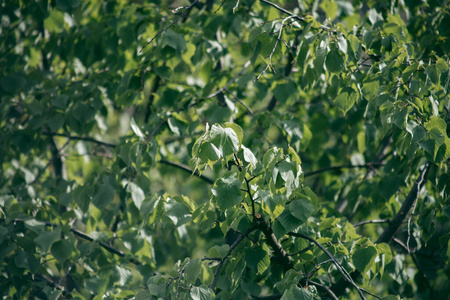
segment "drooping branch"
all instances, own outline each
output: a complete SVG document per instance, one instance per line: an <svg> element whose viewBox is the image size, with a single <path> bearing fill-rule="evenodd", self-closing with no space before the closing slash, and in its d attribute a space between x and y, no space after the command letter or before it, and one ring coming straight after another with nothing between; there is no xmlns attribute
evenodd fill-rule
<svg viewBox="0 0 450 300"><path fill-rule="evenodd" d="M369 164L357 165L346 165L334 166L328 167L313 171L307 172L304 173L304 177L307 177L326 172L331 171L336 171L344 169L364 168L370 168L383 166L385 164L379 163L367 163Z"/></svg>
<svg viewBox="0 0 450 300"><path fill-rule="evenodd" d="M111 246L103 242L98 242L99 245L106 250L111 253L118 256L122 257L126 257L126 254L118 249ZM89 235L83 232L78 230L71 227L70 230L74 235L90 242L95 242L95 239ZM57 227L61 226L61 225L49 222L39 221L37 221L48 227ZM133 258L132 257L129 261L134 264L139 265L143 264L141 262ZM27 220L21 219L15 219L11 222L18 223L23 223ZM3 218L0 218L0 221L4 221L7 219Z"/></svg>
<svg viewBox="0 0 450 300"><path fill-rule="evenodd" d="M114 144L108 143L100 141L90 137L72 136L74 135L58 133L50 131L43 131L42 133L43 135L54 136L64 137L70 140L78 140L90 142L103 146L111 148L115 148L117 146Z"/></svg>
<svg viewBox="0 0 450 300"><path fill-rule="evenodd" d="M357 291L361 299L366 299L361 289L353 280L348 273L339 263L331 253L322 245L317 241L314 239L310 237L300 233L290 232L288 235L305 239L313 243L320 249L331 259L334 264L336 268L345 280L353 286Z"/></svg>
<svg viewBox="0 0 450 300"><path fill-rule="evenodd" d="M418 199L418 194L420 190L426 181L428 172L430 168L431 164L428 162L423 168L420 174L403 203L400 209L397 213L389 223L389 225L380 236L376 242L377 243L389 243L403 222Z"/></svg>
<svg viewBox="0 0 450 300"><path fill-rule="evenodd" d="M197 170L193 171L190 167L184 164L180 163L172 162L164 159L160 159L162 160L159 160L159 163L168 165L182 170L198 177L204 181L210 184L214 184L214 180L204 175L200 174Z"/></svg>

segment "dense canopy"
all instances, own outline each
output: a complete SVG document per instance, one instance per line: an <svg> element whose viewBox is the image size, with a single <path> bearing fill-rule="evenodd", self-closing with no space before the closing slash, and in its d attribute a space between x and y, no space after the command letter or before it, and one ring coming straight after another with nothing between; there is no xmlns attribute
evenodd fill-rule
<svg viewBox="0 0 450 300"><path fill-rule="evenodd" d="M0 295L5 299L395 299L445 299L450 292L450 231L450 94L450 6L447 1L243 0L116 0L42 0L32 1L4 0L0 5Z"/></svg>

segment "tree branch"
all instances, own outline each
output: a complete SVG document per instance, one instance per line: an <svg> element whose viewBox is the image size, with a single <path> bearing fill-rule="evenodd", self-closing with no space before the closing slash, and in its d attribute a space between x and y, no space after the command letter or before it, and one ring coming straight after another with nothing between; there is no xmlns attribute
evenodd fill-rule
<svg viewBox="0 0 450 300"><path fill-rule="evenodd" d="M426 181L427 179L427 175L431 165L431 163L427 162L420 174L403 203L400 209L397 213L389 223L389 225L380 236L376 242L377 243L389 243L405 219L409 213L410 209L411 209L418 199L418 193Z"/></svg>
<svg viewBox="0 0 450 300"><path fill-rule="evenodd" d="M173 162L163 159L162 159L158 161L159 163L168 165L182 170L198 177L204 181L210 184L214 184L214 180L208 177L201 174L196 170L194 171L188 166L184 164L180 163Z"/></svg>
<svg viewBox="0 0 450 300"><path fill-rule="evenodd" d="M205 98L212 98L216 96L220 93L221 93L225 90L240 76L241 76L248 66L249 66L251 62L249 59L244 65L240 71L223 87L212 93Z"/></svg>
<svg viewBox="0 0 450 300"><path fill-rule="evenodd" d="M151 44L153 40L161 34L165 34L165 31L176 23L181 19L186 16L198 1L199 0L195 0L187 7L186 7L184 12L175 20L170 23L158 32L150 41L145 44L139 52L140 53L142 53L145 48L150 44Z"/></svg>
<svg viewBox="0 0 450 300"><path fill-rule="evenodd" d="M73 136L69 134L64 134L48 131L43 131L42 133L43 135L54 136L64 137L69 139L70 140L78 140L90 142L103 146L111 148L115 148L117 146L114 144L108 143L96 140L96 139L89 137Z"/></svg>
<svg viewBox="0 0 450 300"><path fill-rule="evenodd" d="M357 165L348 165L332 166L324 168L314 171L306 172L304 173L304 177L307 177L315 175L321 173L330 171L334 171L344 169L363 168L369 168L382 166L385 164L379 163L367 163L369 164Z"/></svg>
<svg viewBox="0 0 450 300"><path fill-rule="evenodd" d="M289 270L294 268L294 264L293 264L291 256L289 256L282 246L278 241L273 232L272 228L271 228L267 225L265 221L260 218L257 218L258 227L263 233L269 245L273 250L274 254L279 260L285 271Z"/></svg>
<svg viewBox="0 0 450 300"><path fill-rule="evenodd" d="M99 245L109 252L118 256L122 257L126 257L125 253L103 242L98 242ZM73 234L81 238L90 242L95 242L95 239L89 235L85 233L71 227L70 230ZM58 227L63 225L56 224L54 223L37 220L36 221L41 223L48 227ZM141 262L133 258L132 257L129 261L134 264L139 265L143 264ZM27 220L21 219L13 219L12 222L19 222L23 223ZM0 221L5 221L6 219L4 218L0 218Z"/></svg>
<svg viewBox="0 0 450 300"><path fill-rule="evenodd" d="M305 239L313 243L323 251L333 262L337 269L344 279L352 285L357 291L361 299L366 299L361 289L356 284L347 272L339 263L331 253L322 245L314 239L301 233L289 232L288 235Z"/></svg>
<svg viewBox="0 0 450 300"><path fill-rule="evenodd" d="M232 252L246 236L258 228L256 226L248 229L238 237L235 241L230 247L228 252L224 258L220 261L214 274L214 278L209 287L211 289L213 289L217 281L218 277L219 274L225 262L228 257Z"/></svg>
<svg viewBox="0 0 450 300"><path fill-rule="evenodd" d="M387 219L375 219L377 220L373 220L363 221L353 224L353 227L357 227L362 226L367 224L382 223L388 223L391 221Z"/></svg>

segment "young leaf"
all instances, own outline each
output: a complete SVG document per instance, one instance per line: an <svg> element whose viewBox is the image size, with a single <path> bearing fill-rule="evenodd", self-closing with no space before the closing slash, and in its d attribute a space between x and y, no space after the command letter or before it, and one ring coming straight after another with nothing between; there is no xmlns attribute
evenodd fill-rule
<svg viewBox="0 0 450 300"><path fill-rule="evenodd" d="M344 115L352 108L356 101L358 97L358 95L352 88L346 87L340 93L336 98L334 102L335 102L336 106L344 113Z"/></svg>
<svg viewBox="0 0 450 300"><path fill-rule="evenodd" d="M242 200L241 191L240 189L241 185L240 181L231 174L227 177L218 179L215 183L211 191L213 195L214 200L216 201L219 206L220 210L223 211L236 205Z"/></svg>
<svg viewBox="0 0 450 300"><path fill-rule="evenodd" d="M194 284L197 279L200 273L202 265L202 263L200 259L195 259L188 262L185 268L185 275L186 279L188 282Z"/></svg>
<svg viewBox="0 0 450 300"><path fill-rule="evenodd" d="M311 204L309 200L305 198L299 198L301 199L296 199L291 202L289 206L292 215L296 217L298 219L305 223L310 216L311 216L315 209L313 204Z"/></svg>
<svg viewBox="0 0 450 300"><path fill-rule="evenodd" d="M355 250L353 254L352 255L352 260L354 265L357 270L363 274L364 274L370 269L373 264L378 253L376 248L372 246L371 246L364 248Z"/></svg>
<svg viewBox="0 0 450 300"><path fill-rule="evenodd" d="M326 66L329 71L335 73L341 72L344 68L344 60L343 58L337 50L332 50L327 54L326 61Z"/></svg>
<svg viewBox="0 0 450 300"><path fill-rule="evenodd" d="M268 246L266 244L262 244L262 245L255 248L251 248L247 250L245 257L246 262L248 266L259 274L262 274L269 267L270 263L270 259Z"/></svg>
<svg viewBox="0 0 450 300"><path fill-rule="evenodd" d="M195 286L191 288L190 294L193 300L213 300L215 297L214 293L212 290L205 286L201 286L199 287Z"/></svg>

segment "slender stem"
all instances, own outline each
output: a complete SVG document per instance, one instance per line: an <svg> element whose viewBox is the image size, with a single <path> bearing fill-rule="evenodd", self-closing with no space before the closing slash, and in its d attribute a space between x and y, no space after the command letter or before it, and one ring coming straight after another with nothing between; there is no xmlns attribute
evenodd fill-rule
<svg viewBox="0 0 450 300"><path fill-rule="evenodd" d="M182 170L196 176L206 182L210 184L214 184L214 180L208 177L201 174L196 170L194 171L188 166L184 164L180 163L172 162L164 159L160 159L162 160L159 160L159 163L168 165Z"/></svg>
<svg viewBox="0 0 450 300"><path fill-rule="evenodd" d="M213 280L208 288L213 289L217 282L218 276L226 260L231 254L232 252L246 236L258 228L256 226L248 229L238 237L235 241L230 247L228 252L224 258L220 261L214 274Z"/></svg>
<svg viewBox="0 0 450 300"><path fill-rule="evenodd" d="M346 271L339 263L331 253L322 245L317 241L314 239L310 237L300 233L291 232L287 234L289 235L306 239L313 243L323 251L333 262L337 269L341 274L345 280L349 282L357 291L360 296L360 298L365 300L366 299L362 291L359 286L356 285L356 284Z"/></svg>
<svg viewBox="0 0 450 300"><path fill-rule="evenodd" d="M159 36L160 34L165 33L165 31L176 23L181 19L187 15L192 8L198 1L199 0L195 0L187 7L186 7L184 12L175 20L170 23L162 29L154 36L150 40L150 41L145 44L139 52L140 53L142 53L145 48L150 44L151 44L153 40Z"/></svg>
<svg viewBox="0 0 450 300"><path fill-rule="evenodd" d="M367 224L384 223L388 223L391 221L387 219L378 219L374 220L362 221L352 225L354 226L352 227L357 227L362 226Z"/></svg>

